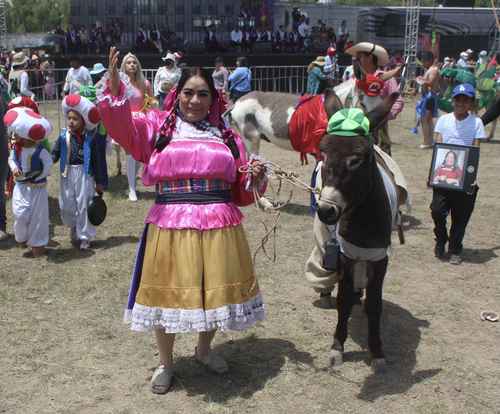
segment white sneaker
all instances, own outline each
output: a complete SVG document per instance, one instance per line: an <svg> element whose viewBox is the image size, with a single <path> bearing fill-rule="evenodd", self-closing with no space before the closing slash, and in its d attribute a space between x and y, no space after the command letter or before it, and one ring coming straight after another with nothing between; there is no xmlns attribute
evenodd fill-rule
<svg viewBox="0 0 500 414"><path fill-rule="evenodd" d="M433 147L432 145L422 144L418 147L421 149L429 149Z"/></svg>
<svg viewBox="0 0 500 414"><path fill-rule="evenodd" d="M6 231L0 230L0 241L4 241L4 240L8 239L9 235L5 232Z"/></svg>
<svg viewBox="0 0 500 414"><path fill-rule="evenodd" d="M88 250L90 247L90 242L87 240L82 240L80 244L80 250Z"/></svg>
<svg viewBox="0 0 500 414"><path fill-rule="evenodd" d="M129 193L129 200L134 202L138 201L137 195L135 190L130 190Z"/></svg>

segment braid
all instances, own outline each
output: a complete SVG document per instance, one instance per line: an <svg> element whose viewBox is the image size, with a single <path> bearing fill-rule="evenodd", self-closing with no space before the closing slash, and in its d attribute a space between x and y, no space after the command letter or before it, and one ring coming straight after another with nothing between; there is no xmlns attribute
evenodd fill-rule
<svg viewBox="0 0 500 414"><path fill-rule="evenodd" d="M155 149L160 152L170 143L175 127L177 118L175 110L172 110L170 114L166 119L160 129L159 133L159 137L155 144Z"/></svg>

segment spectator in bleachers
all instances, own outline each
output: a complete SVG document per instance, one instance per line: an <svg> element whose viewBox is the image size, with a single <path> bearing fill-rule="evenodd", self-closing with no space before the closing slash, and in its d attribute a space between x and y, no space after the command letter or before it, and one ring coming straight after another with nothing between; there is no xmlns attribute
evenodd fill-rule
<svg viewBox="0 0 500 414"><path fill-rule="evenodd" d="M237 50L239 52L241 51L242 47L243 34L240 28L236 27L231 31L230 36L231 46Z"/></svg>
<svg viewBox="0 0 500 414"><path fill-rule="evenodd" d="M341 23L336 44L337 44L337 50L340 52L344 52L346 43L348 39L349 35L349 32L348 32L346 20L342 20Z"/></svg>
<svg viewBox="0 0 500 414"><path fill-rule="evenodd" d="M274 51L281 52L284 48L284 44L286 40L286 33L284 30L284 26L280 25L278 29L274 33L272 41L273 42L272 46L272 50Z"/></svg>

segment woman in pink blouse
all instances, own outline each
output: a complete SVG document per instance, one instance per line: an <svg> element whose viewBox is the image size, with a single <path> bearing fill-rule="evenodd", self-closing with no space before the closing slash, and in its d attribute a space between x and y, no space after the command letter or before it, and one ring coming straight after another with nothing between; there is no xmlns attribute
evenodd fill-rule
<svg viewBox="0 0 500 414"><path fill-rule="evenodd" d="M199 336L195 354L195 359L216 373L225 373L228 368L223 358L212 351L210 345L217 329L244 330L264 318L264 305L254 273L248 244L241 224L242 215L238 207L253 203L253 187L262 195L266 182L263 165L257 161L252 162L252 175L240 171L240 167L248 165L245 149L239 137L225 125L221 117L221 100L216 91L210 74L200 69L185 69L176 89L171 91L164 104L165 111L149 111L146 117L133 117L125 83L120 80L117 68L118 52L112 48L106 89L98 95L100 112L106 128L135 160L144 163L143 183L156 186L156 201L146 217L146 227L138 250L126 314L132 330L143 331L155 330L161 363L152 377L152 392L166 394L172 382L172 352L176 332L198 332Z"/></svg>

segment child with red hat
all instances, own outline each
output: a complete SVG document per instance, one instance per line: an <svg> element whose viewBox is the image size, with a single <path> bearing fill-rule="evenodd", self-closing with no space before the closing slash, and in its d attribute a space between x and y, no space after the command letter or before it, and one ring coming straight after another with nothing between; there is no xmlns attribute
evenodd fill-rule
<svg viewBox="0 0 500 414"><path fill-rule="evenodd" d="M24 255L30 257L37 257L43 255L49 239L49 216L48 203L47 180L52 164L52 160L48 151L41 143L50 134L52 127L48 120L32 110L24 107L17 107L7 111L4 117L4 123L13 136L15 142L8 161L12 174L16 181L12 197L12 207L14 219L14 233L17 244L30 246L31 251Z"/></svg>
<svg viewBox="0 0 500 414"><path fill-rule="evenodd" d="M32 110L39 115L39 110L38 106L34 100L27 96L20 96L13 99L9 102L7 106L7 110L20 107L24 107ZM6 180L5 197L11 199L14 186L14 178L10 170ZM50 145L47 138L42 140L41 144L50 152ZM13 148L15 143L14 141L9 143L9 149Z"/></svg>
<svg viewBox="0 0 500 414"><path fill-rule="evenodd" d="M79 243L80 250L87 250L90 246L90 242L95 238L96 230L88 219L87 210L89 204L96 193L102 193L105 185L106 167L102 162L103 154L99 153L102 149L95 138L95 130L100 120L99 114L96 106L86 98L80 95L70 94L65 97L62 103L62 107L67 121L67 127L61 131L52 151L53 162L60 162L60 188L59 203L61 211L61 217L64 224L71 228L71 239L73 243Z"/></svg>

